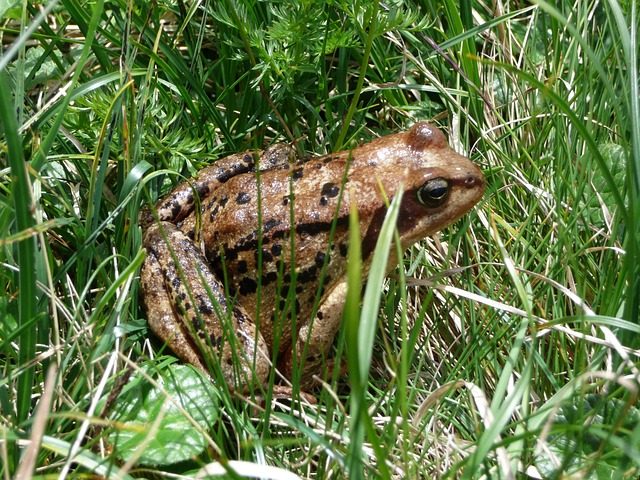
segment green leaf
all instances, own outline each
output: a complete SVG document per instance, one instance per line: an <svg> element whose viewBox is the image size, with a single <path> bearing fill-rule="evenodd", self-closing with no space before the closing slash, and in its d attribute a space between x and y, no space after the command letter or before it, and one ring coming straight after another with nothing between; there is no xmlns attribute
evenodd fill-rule
<svg viewBox="0 0 640 480"><path fill-rule="evenodd" d="M109 434L109 440L114 444L117 454L126 461L135 458L137 463L148 465L168 465L188 460L202 452L207 444L206 431L214 425L218 417L218 394L212 382L192 367L184 365L167 365L156 379L159 389L140 376L132 380L119 397L114 409L118 413L111 418L118 421L118 427Z"/></svg>
<svg viewBox="0 0 640 480"><path fill-rule="evenodd" d="M603 205L612 216L618 207L615 201L615 197L611 187L607 182L600 169L594 169L593 174L592 181L594 189L594 196L589 203L591 215L590 220L594 223L600 225L604 223ZM599 146L599 150L606 165L609 172L618 185L623 185L626 173L625 168L627 161L624 149L621 145L608 142Z"/></svg>

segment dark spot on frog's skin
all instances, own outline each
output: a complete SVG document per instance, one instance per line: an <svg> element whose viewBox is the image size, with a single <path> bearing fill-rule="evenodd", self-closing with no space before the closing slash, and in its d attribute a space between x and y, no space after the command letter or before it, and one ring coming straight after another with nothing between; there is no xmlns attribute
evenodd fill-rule
<svg viewBox="0 0 640 480"><path fill-rule="evenodd" d="M234 307L232 313L238 324L243 324L247 321L245 317L237 307ZM240 335L239 334L238 338L242 338L244 336Z"/></svg>
<svg viewBox="0 0 640 480"><path fill-rule="evenodd" d="M365 259L369 258L373 251L377 242L382 224L387 212L387 208L383 206L378 208L373 215L370 224L371 225L362 241L361 252L362 250L362 258ZM401 216L398 220L398 231L402 233L404 231L401 225L404 222L408 222L413 226L414 222L410 215Z"/></svg>
<svg viewBox="0 0 640 480"><path fill-rule="evenodd" d="M333 159L333 157L329 156L326 157L321 160L325 163L328 163L332 161Z"/></svg>
<svg viewBox="0 0 640 480"><path fill-rule="evenodd" d="M278 276L277 272L273 271L269 272L261 277L261 281L263 286L266 286L277 280Z"/></svg>
<svg viewBox="0 0 640 480"><path fill-rule="evenodd" d="M256 281L248 277L244 277L239 284L239 291L240 295L246 295L254 293L257 291L257 285Z"/></svg>
<svg viewBox="0 0 640 480"><path fill-rule="evenodd" d="M310 282L317 280L318 267L315 265L299 272L296 281L304 284Z"/></svg>
<svg viewBox="0 0 640 480"><path fill-rule="evenodd" d="M326 196L322 196L320 199L319 204L322 206L326 206L328 203L328 198Z"/></svg>
<svg viewBox="0 0 640 480"><path fill-rule="evenodd" d="M209 341L211 345L217 348L219 348L221 344L221 337L217 339L214 333L210 333L209 337Z"/></svg>
<svg viewBox="0 0 640 480"><path fill-rule="evenodd" d="M248 266L246 261L244 260L240 260L237 264L237 272L241 274L247 273L248 269Z"/></svg>
<svg viewBox="0 0 640 480"><path fill-rule="evenodd" d="M322 187L321 191L321 195L326 196L332 198L338 196L340 190L338 186L332 182L326 182Z"/></svg>
<svg viewBox="0 0 640 480"><path fill-rule="evenodd" d="M297 168L292 171L292 178L294 181L299 179L303 178L304 174L304 173L302 168Z"/></svg>
<svg viewBox="0 0 640 480"><path fill-rule="evenodd" d="M185 312L188 312L192 307L190 302L186 302L184 303L183 304L183 308Z"/></svg>
<svg viewBox="0 0 640 480"><path fill-rule="evenodd" d="M240 192L237 196L236 199L236 203L240 205L243 205L250 202L251 201L251 197L248 193L244 192Z"/></svg>
<svg viewBox="0 0 640 480"><path fill-rule="evenodd" d="M243 161L248 165L249 165L253 164L254 158L253 160L253 155L246 153L243 157Z"/></svg>
<svg viewBox="0 0 640 480"><path fill-rule="evenodd" d="M192 324L195 330L198 331L202 331L202 323L198 317L194 317L192 320Z"/></svg>
<svg viewBox="0 0 640 480"><path fill-rule="evenodd" d="M323 312L319 310L316 315L316 317L320 320L322 320L324 315L323 316Z"/></svg>
<svg viewBox="0 0 640 480"><path fill-rule="evenodd" d="M371 160L370 162L369 160L368 166L372 167L376 167L378 166L378 162L375 160Z"/></svg>
<svg viewBox="0 0 640 480"><path fill-rule="evenodd" d="M213 310L212 306L207 302L202 300L198 308L199 313L202 314L210 315L214 313Z"/></svg>
<svg viewBox="0 0 640 480"><path fill-rule="evenodd" d="M270 263L273 261L273 257L270 252L264 249L262 249L262 262L265 263ZM256 264L258 264L259 263L258 252L256 251L254 255Z"/></svg>
<svg viewBox="0 0 640 480"><path fill-rule="evenodd" d="M271 254L274 256L280 256L282 252L282 245L278 243L274 243L271 248Z"/></svg>
<svg viewBox="0 0 640 480"><path fill-rule="evenodd" d="M323 292L324 290L324 286L326 286L331 280L331 276L326 274L323 280Z"/></svg>
<svg viewBox="0 0 640 480"><path fill-rule="evenodd" d="M172 218L178 218L182 210L182 206L176 202L171 202L174 204L171 206Z"/></svg>
<svg viewBox="0 0 640 480"><path fill-rule="evenodd" d="M235 247L232 248L227 245L229 244L223 244L223 249L228 260L234 261L238 259L238 253L248 251L255 251L257 247L258 242L256 238L257 234L255 231L238 240Z"/></svg>
<svg viewBox="0 0 640 480"><path fill-rule="evenodd" d="M225 243L223 246L223 249L225 253L226 260L230 261L234 261L238 259L238 249L234 249L228 248L228 244Z"/></svg>
<svg viewBox="0 0 640 480"><path fill-rule="evenodd" d="M281 299L279 302L279 310L283 312L286 306L286 299Z"/></svg>
<svg viewBox="0 0 640 480"><path fill-rule="evenodd" d="M323 168L323 164L319 163L316 164L316 169L319 170Z"/></svg>
<svg viewBox="0 0 640 480"><path fill-rule="evenodd" d="M226 169L220 168L217 172L216 177L220 183L224 183L226 182L231 178L232 178L240 173L240 172L233 169Z"/></svg>
<svg viewBox="0 0 640 480"><path fill-rule="evenodd" d="M281 298L281 299L285 299L288 297L290 286L289 284L283 284L278 292Z"/></svg>
<svg viewBox="0 0 640 480"><path fill-rule="evenodd" d="M299 285L297 285L295 290L297 294L299 294L303 291L303 287Z"/></svg>
<svg viewBox="0 0 640 480"><path fill-rule="evenodd" d="M326 256L324 252L317 252L317 253L315 257L315 263L318 268L322 268L324 266L325 258Z"/></svg>
<svg viewBox="0 0 640 480"><path fill-rule="evenodd" d="M281 221L275 219L271 219L264 223L263 228L263 233L269 232L272 229L281 223Z"/></svg>
<svg viewBox="0 0 640 480"><path fill-rule="evenodd" d="M172 283L173 288L177 290L181 285L181 282L179 277L174 277L176 278L173 278L171 283ZM162 273L166 275L166 272L164 272Z"/></svg>
<svg viewBox="0 0 640 480"><path fill-rule="evenodd" d="M340 254L344 257L346 257L347 256L348 248L347 244L343 243L341 243L339 247Z"/></svg>
<svg viewBox="0 0 640 480"><path fill-rule="evenodd" d="M219 202L219 206L222 208L224 208L228 202L229 199L228 196L224 196L220 198Z"/></svg>
<svg viewBox="0 0 640 480"><path fill-rule="evenodd" d="M284 196L282 202L282 204L283 206L287 206L289 203L289 198L288 196Z"/></svg>

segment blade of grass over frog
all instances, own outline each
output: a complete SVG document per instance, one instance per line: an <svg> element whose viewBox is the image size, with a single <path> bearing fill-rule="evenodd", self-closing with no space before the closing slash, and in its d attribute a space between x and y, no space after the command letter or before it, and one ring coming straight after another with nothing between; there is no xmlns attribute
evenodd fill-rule
<svg viewBox="0 0 640 480"><path fill-rule="evenodd" d="M347 273L348 287L343 316L345 324L346 351L351 385L351 407L350 442L347 461L352 478L360 479L362 470L362 456L364 436L364 431L359 412L363 410L364 388L358 365L358 345L359 323L362 276L361 268L362 264L359 219L356 205L352 202L349 220L349 238L347 258Z"/></svg>
<svg viewBox="0 0 640 480"><path fill-rule="evenodd" d="M358 335L358 358L359 372L362 379L368 378L376 329L382 289L382 285L386 275L386 270L399 212L400 204L402 200L402 184L398 188L398 193L394 198L389 207L378 238L371 262L371 266L367 279L367 283L363 299L363 304Z"/></svg>
<svg viewBox="0 0 640 480"><path fill-rule="evenodd" d="M33 205L30 179L23 156L23 145L18 131L14 105L12 99L10 82L4 72L0 72L0 121L3 125L7 146L7 157L11 172L11 191L15 213L15 228L18 232L33 229L36 223L31 211ZM28 323L35 322L37 313L36 264L36 241L34 235L17 243L17 263L21 269L17 272L18 310L18 326L23 327ZM17 401L17 424L21 424L30 415L31 399L34 377L34 368L29 368L18 378ZM25 328L20 336L19 365L26 365L35 358L36 328Z"/></svg>
<svg viewBox="0 0 640 480"><path fill-rule="evenodd" d="M365 429L378 458L377 463L383 478L390 476L386 466L386 453L379 445L377 433L371 424L371 420L364 405L366 385L369 373L383 281L385 277L387 264L402 196L400 192L393 200L381 229L373 256L363 300L363 308L358 315L362 285L360 232L357 211L352 203L350 219L350 237L348 253L348 292L345 307L345 332L347 344L347 356L352 387L351 398L351 420L350 471L352 477L361 478L363 445Z"/></svg>

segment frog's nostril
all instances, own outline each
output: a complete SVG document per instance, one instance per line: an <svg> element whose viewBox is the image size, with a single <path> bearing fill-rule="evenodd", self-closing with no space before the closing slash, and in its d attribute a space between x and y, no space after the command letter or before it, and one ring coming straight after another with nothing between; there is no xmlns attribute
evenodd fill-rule
<svg viewBox="0 0 640 480"><path fill-rule="evenodd" d="M478 185L482 183L482 180L479 178L470 174L466 177L466 178L464 183L465 187L471 188L472 187Z"/></svg>

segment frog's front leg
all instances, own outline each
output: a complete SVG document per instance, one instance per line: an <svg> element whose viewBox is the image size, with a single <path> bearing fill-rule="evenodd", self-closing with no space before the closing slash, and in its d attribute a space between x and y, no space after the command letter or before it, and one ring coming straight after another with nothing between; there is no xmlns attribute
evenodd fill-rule
<svg viewBox="0 0 640 480"><path fill-rule="evenodd" d="M141 279L145 305L151 330L161 339L183 360L208 373L204 355L217 360L228 386L245 386L253 380L264 385L270 370L269 352L266 344L251 318L240 305L229 306L224 287L211 270L204 255L194 243L172 223L162 222L147 228L142 242L148 253L141 271Z"/></svg>
<svg viewBox="0 0 640 480"><path fill-rule="evenodd" d="M314 318L309 320L302 325L297 335L296 343L297 361L298 365L302 365L303 371L300 381L302 388L313 387L315 383L312 377L316 375L322 377L324 372L329 369L323 368L323 363L328 352L341 325L344 306L347 294L348 286L347 281L343 280L336 284L331 291L325 294ZM285 355L285 377L293 378L293 350ZM329 360L328 364L333 364L333 360Z"/></svg>

